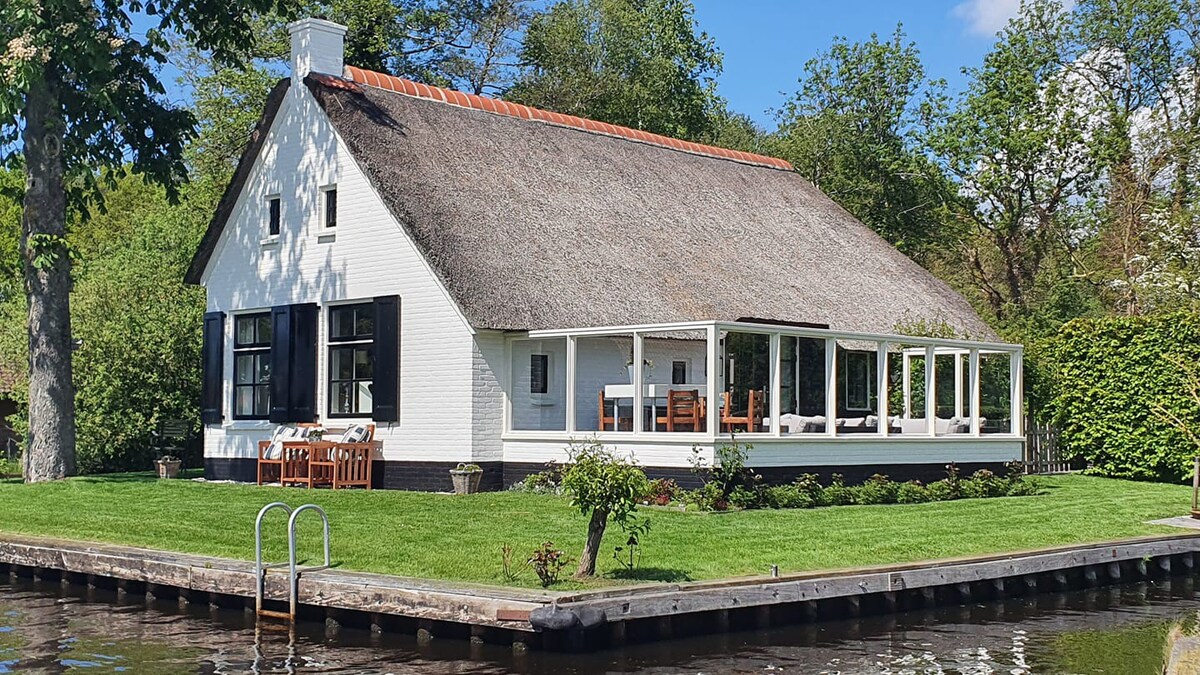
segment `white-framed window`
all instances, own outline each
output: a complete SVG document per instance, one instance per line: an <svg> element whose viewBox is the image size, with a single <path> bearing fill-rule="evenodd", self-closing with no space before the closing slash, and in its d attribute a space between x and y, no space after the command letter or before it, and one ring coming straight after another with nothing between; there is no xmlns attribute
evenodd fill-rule
<svg viewBox="0 0 1200 675"><path fill-rule="evenodd" d="M844 355L845 385L843 389L843 402L846 409L854 411L867 411L872 410L871 400L874 393L874 387L873 366L876 359L876 353L856 351L847 351Z"/></svg>
<svg viewBox="0 0 1200 675"><path fill-rule="evenodd" d="M234 344L233 348L234 366L234 419L268 419L270 410L270 392L272 325L271 313L267 311L237 315L234 318Z"/></svg>
<svg viewBox="0 0 1200 675"><path fill-rule="evenodd" d="M267 212L267 237L274 238L280 236L281 226L281 197L278 195L271 195L266 198Z"/></svg>
<svg viewBox="0 0 1200 675"><path fill-rule="evenodd" d="M530 393L540 395L549 394L550 371L551 365L550 355L542 353L534 353L530 355Z"/></svg>
<svg viewBox="0 0 1200 675"><path fill-rule="evenodd" d="M337 226L338 193L336 185L329 185L321 188L321 196L320 231L335 231Z"/></svg>
<svg viewBox="0 0 1200 675"><path fill-rule="evenodd" d="M328 413L330 417L350 417L369 416L372 411L374 358L373 354L374 338L374 304L369 302L337 305L328 307L328 334L329 384Z"/></svg>
<svg viewBox="0 0 1200 675"><path fill-rule="evenodd" d="M683 360L673 360L671 366L671 384L688 384L690 369L690 361L685 359Z"/></svg>

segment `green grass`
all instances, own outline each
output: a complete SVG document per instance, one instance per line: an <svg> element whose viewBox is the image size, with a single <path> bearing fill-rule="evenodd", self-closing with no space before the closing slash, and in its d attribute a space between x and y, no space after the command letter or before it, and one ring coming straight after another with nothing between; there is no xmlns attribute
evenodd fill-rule
<svg viewBox="0 0 1200 675"><path fill-rule="evenodd" d="M26 485L16 481L0 482L0 531L104 542L244 559L253 557L253 520L259 508L270 501L321 504L331 517L334 560L346 569L469 582L502 583L500 546L510 543L521 561L538 544L549 539L575 557L582 545L587 522L563 497L517 493L488 493L466 496L390 491L336 491L153 480L139 474L78 478L50 484ZM1010 551L1181 531L1142 524L1147 520L1186 513L1190 505L1190 487L1073 476L1040 479L1045 489L1037 496L970 500L912 505L854 506L801 510L772 510L708 514L648 510L653 529L645 539L638 580L697 580L766 573L772 563L785 573ZM623 537L611 527L601 555L599 584L629 583L619 577L619 565L608 556ZM267 536L268 558L285 557L283 513L273 514ZM309 557L318 554L317 518L304 522L302 546ZM536 587L534 575L526 570L516 584Z"/></svg>

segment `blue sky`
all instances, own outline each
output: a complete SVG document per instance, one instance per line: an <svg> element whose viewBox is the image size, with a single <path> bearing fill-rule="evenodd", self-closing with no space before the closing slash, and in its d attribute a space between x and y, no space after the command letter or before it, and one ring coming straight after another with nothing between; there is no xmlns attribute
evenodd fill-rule
<svg viewBox="0 0 1200 675"><path fill-rule="evenodd" d="M978 65L993 42L992 36L1017 9L1020 0L694 0L697 21L724 53L724 71L719 80L719 90L734 110L744 113L771 129L775 125L768 110L779 107L787 97L783 93L794 92L805 61L828 48L836 34L854 41L868 38L873 32L889 36L899 21L911 40L916 42L930 78L944 78L955 91L964 84L961 67Z"/></svg>

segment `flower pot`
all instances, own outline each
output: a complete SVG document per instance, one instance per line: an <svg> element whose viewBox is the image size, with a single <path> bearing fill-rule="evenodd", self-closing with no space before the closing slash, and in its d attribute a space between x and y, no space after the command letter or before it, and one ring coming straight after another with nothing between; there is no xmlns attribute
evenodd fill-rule
<svg viewBox="0 0 1200 675"><path fill-rule="evenodd" d="M479 487L483 473L482 471L450 470L453 485L455 494L471 494L479 492Z"/></svg>
<svg viewBox="0 0 1200 675"><path fill-rule="evenodd" d="M172 479L177 478L181 467L182 461L178 459L167 460L161 459L155 461L158 477L161 479Z"/></svg>

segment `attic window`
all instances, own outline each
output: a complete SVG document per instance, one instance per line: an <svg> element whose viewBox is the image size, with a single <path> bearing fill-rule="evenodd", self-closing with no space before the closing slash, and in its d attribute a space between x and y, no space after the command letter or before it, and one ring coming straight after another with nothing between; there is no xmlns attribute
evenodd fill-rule
<svg viewBox="0 0 1200 675"><path fill-rule="evenodd" d="M337 190L336 185L322 189L323 199L322 228L327 230L336 228L337 222Z"/></svg>
<svg viewBox="0 0 1200 675"><path fill-rule="evenodd" d="M268 224L268 236L275 237L280 234L281 210L280 198L276 196L268 198L269 221Z"/></svg>

